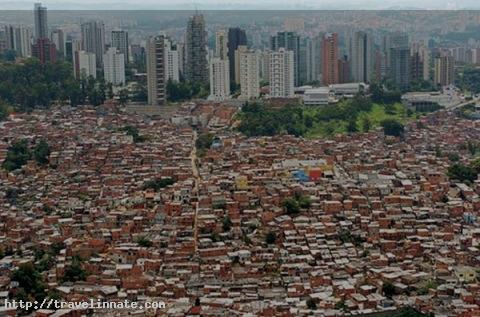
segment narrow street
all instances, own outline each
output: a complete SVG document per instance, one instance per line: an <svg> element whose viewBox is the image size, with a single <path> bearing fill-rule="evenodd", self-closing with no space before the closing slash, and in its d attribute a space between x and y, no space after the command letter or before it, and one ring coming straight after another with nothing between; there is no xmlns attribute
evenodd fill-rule
<svg viewBox="0 0 480 317"><path fill-rule="evenodd" d="M193 192L192 194L196 196L195 208L194 215L193 223L194 243L194 247L195 253L197 252L198 230L198 212L199 200L198 202L199 194L199 183L201 180L197 165L196 166L197 156L196 143L198 135L196 130L193 131L192 149L190 157L191 158L192 172L195 180Z"/></svg>

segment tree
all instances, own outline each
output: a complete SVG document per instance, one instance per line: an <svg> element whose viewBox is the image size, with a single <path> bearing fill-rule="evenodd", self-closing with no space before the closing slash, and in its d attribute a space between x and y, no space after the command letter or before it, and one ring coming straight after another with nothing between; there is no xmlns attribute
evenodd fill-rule
<svg viewBox="0 0 480 317"><path fill-rule="evenodd" d="M224 218L223 217L222 223L222 227L224 231L225 232L226 232L230 231L233 224L230 218L228 216Z"/></svg>
<svg viewBox="0 0 480 317"><path fill-rule="evenodd" d="M384 295L388 298L392 298L392 297L395 293L395 289L394 285L390 282L389 281L385 281L384 283L383 281L382 291Z"/></svg>
<svg viewBox="0 0 480 317"><path fill-rule="evenodd" d="M27 163L27 161L31 158L31 154L28 145L28 141L25 139L18 141L14 142L8 149L7 156L5 160L2 165L4 169L8 171L12 171L20 168Z"/></svg>
<svg viewBox="0 0 480 317"><path fill-rule="evenodd" d="M82 281L86 280L87 275L88 275L86 271L82 266L82 261L80 257L74 256L70 265L66 267L62 281L65 282L71 282Z"/></svg>
<svg viewBox="0 0 480 317"><path fill-rule="evenodd" d="M364 118L363 116L361 123L362 127L362 131L365 132L369 132L371 128L371 122L369 118L365 116Z"/></svg>
<svg viewBox="0 0 480 317"><path fill-rule="evenodd" d="M50 153L51 151L49 145L45 140L46 139L41 139L39 143L34 147L33 152L33 156L36 162L40 165L44 165L48 164L49 160Z"/></svg>
<svg viewBox="0 0 480 317"><path fill-rule="evenodd" d="M346 129L348 133L353 133L358 131L356 120L356 118L352 118L348 120L347 124Z"/></svg>
<svg viewBox="0 0 480 317"><path fill-rule="evenodd" d="M151 180L144 182L143 186L143 190L152 189L157 192L161 189L162 189L170 185L174 184L175 181L171 178L169 177L165 177L167 178L158 178L154 180Z"/></svg>
<svg viewBox="0 0 480 317"><path fill-rule="evenodd" d="M384 134L387 135L394 136L399 137L397 136L402 136L404 132L404 128L403 124L402 124L396 120L392 119L386 119L381 122L381 124L384 130Z"/></svg>
<svg viewBox="0 0 480 317"><path fill-rule="evenodd" d="M312 310L316 310L317 309L317 305L316 300L310 297L309 297L306 302L306 304L308 308L308 309Z"/></svg>
<svg viewBox="0 0 480 317"><path fill-rule="evenodd" d="M477 179L477 172L473 167L464 165L462 164L454 164L448 168L447 174L450 179L457 180L463 182L467 182L471 183Z"/></svg>
<svg viewBox="0 0 480 317"><path fill-rule="evenodd" d="M123 107L129 100L129 94L127 89L121 89L119 92L119 102Z"/></svg>
<svg viewBox="0 0 480 317"><path fill-rule="evenodd" d="M31 300L42 300L45 295L45 286L43 282L40 274L33 265L32 263L27 263L23 264L20 264L19 268L12 274L11 280L18 282L18 286L19 290L17 293L17 299L23 299L27 298Z"/></svg>
<svg viewBox="0 0 480 317"><path fill-rule="evenodd" d="M287 198L283 201L282 205L286 211L288 215L297 214L300 212L300 207L298 203L298 201L293 198Z"/></svg>
<svg viewBox="0 0 480 317"><path fill-rule="evenodd" d="M271 232L268 232L265 238L265 242L268 244L274 244L276 241L277 236L276 235L274 232L270 231Z"/></svg>

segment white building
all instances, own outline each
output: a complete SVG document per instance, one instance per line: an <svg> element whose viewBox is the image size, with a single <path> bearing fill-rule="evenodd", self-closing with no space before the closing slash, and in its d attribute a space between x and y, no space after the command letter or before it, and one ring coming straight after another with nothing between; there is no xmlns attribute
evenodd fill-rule
<svg viewBox="0 0 480 317"><path fill-rule="evenodd" d="M213 57L210 62L210 93L209 100L221 101L229 98L230 94L230 84L229 67L229 63L228 59L224 60L218 57Z"/></svg>
<svg viewBox="0 0 480 317"><path fill-rule="evenodd" d="M176 46L173 45L169 38L165 38L165 53L164 51L165 57L165 80L167 83L169 79L170 80L178 82L179 80L179 54Z"/></svg>
<svg viewBox="0 0 480 317"><path fill-rule="evenodd" d="M240 98L246 100L259 97L259 88L260 90L259 81L259 55L254 50L250 50L246 52L242 52L239 56L240 62L240 76L241 94Z"/></svg>
<svg viewBox="0 0 480 317"><path fill-rule="evenodd" d="M306 89L303 95L303 101L305 105L313 106L326 105L333 103L337 102L336 101L329 87L319 87L317 88Z"/></svg>
<svg viewBox="0 0 480 317"><path fill-rule="evenodd" d="M75 51L73 61L75 78L80 79L85 79L91 76L96 79L96 57L94 53L83 51Z"/></svg>
<svg viewBox="0 0 480 317"><path fill-rule="evenodd" d="M289 51L282 48L278 50L270 53L270 97L294 97L294 55L293 51Z"/></svg>
<svg viewBox="0 0 480 317"><path fill-rule="evenodd" d="M110 83L114 86L123 86L125 83L125 59L124 54L118 52L118 50L114 47L110 47L104 55L103 59L104 63L104 77L106 82Z"/></svg>

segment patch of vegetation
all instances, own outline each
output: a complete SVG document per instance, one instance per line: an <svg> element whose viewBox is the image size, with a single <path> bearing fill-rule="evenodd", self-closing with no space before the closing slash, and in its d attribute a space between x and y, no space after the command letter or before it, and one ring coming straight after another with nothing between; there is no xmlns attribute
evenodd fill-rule
<svg viewBox="0 0 480 317"><path fill-rule="evenodd" d="M458 163L451 165L448 169L447 174L450 179L455 180L462 182L469 183L473 183L477 178L477 176L479 172L476 168L477 167L476 163L472 163L471 165L466 165L459 163Z"/></svg>
<svg viewBox="0 0 480 317"><path fill-rule="evenodd" d="M384 134L386 135L398 137L402 136L404 132L404 125L398 121L393 119L386 119L381 122L381 124L384 130Z"/></svg>
<svg viewBox="0 0 480 317"><path fill-rule="evenodd" d="M62 279L63 282L68 282L85 281L88 275L87 271L83 268L83 261L80 257L76 256L74 256L73 255L71 264L65 268L65 271L63 276Z"/></svg>
<svg viewBox="0 0 480 317"><path fill-rule="evenodd" d="M28 140L25 139L14 142L8 149L7 156L5 160L2 165L3 168L8 171L11 171L19 169L26 164L31 157L31 153L28 147Z"/></svg>
<svg viewBox="0 0 480 317"><path fill-rule="evenodd" d="M302 209L306 209L310 208L311 202L309 197L300 195L296 193L294 197L287 198L282 202L282 206L283 206L287 214L292 215L298 214L301 210Z"/></svg>
<svg viewBox="0 0 480 317"><path fill-rule="evenodd" d="M126 126L124 127L120 130L127 133L125 134L132 136L134 143L140 143L145 141L146 139L146 137L142 135L139 134L139 131L137 127L133 126Z"/></svg>
<svg viewBox="0 0 480 317"><path fill-rule="evenodd" d="M144 182L143 186L143 190L152 189L156 192L160 191L159 190L164 188L175 183L175 182L172 178L168 177L166 178L161 178Z"/></svg>
<svg viewBox="0 0 480 317"><path fill-rule="evenodd" d="M214 136L213 134L209 133L201 133L198 137L195 143L196 148L197 150L197 154L199 157L203 157L208 149L210 148L213 142Z"/></svg>
<svg viewBox="0 0 480 317"><path fill-rule="evenodd" d="M386 297L391 299L394 294L395 296L395 289L394 285L390 282L388 281L386 281L383 283L382 290L383 293Z"/></svg>
<svg viewBox="0 0 480 317"><path fill-rule="evenodd" d="M139 236L136 241L141 247L145 247L148 248L153 246L153 242L150 240L145 236Z"/></svg>
<svg viewBox="0 0 480 317"><path fill-rule="evenodd" d="M32 263L20 264L17 270L14 271L10 280L18 282L18 287L16 291L15 298L16 300L31 301L41 301L46 297L45 289L45 285L43 281L40 273L35 267ZM25 314L31 312L32 310L28 311L24 310L20 313Z"/></svg>
<svg viewBox="0 0 480 317"><path fill-rule="evenodd" d="M169 80L166 85L167 95L168 100L173 102L189 100L195 98L206 98L209 93L209 87L198 83L186 81L174 82L176 81Z"/></svg>

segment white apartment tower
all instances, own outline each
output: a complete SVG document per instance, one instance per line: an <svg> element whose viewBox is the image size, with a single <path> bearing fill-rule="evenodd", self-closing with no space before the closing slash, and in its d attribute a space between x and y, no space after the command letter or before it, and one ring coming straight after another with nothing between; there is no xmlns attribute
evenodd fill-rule
<svg viewBox="0 0 480 317"><path fill-rule="evenodd" d="M270 54L270 97L282 97L286 98L294 96L294 55L293 51L289 51L284 49L285 48L281 48L277 51L272 51Z"/></svg>
<svg viewBox="0 0 480 317"><path fill-rule="evenodd" d="M156 106L165 104L166 98L165 67L165 39L163 35L158 35L160 36L150 37L147 41L146 49L147 59L147 77L148 99L148 104Z"/></svg>
<svg viewBox="0 0 480 317"><path fill-rule="evenodd" d="M123 86L125 83L125 63L124 54L119 52L116 47L110 47L103 57L104 71L104 77L106 82L110 83L114 86Z"/></svg>
<svg viewBox="0 0 480 317"><path fill-rule="evenodd" d="M74 72L75 78L80 79L85 79L91 76L96 79L96 57L94 53L83 51L75 51L73 60L74 68Z"/></svg>
<svg viewBox="0 0 480 317"><path fill-rule="evenodd" d="M259 54L253 50L249 50L248 52L243 52L239 55L240 73L240 77L241 93L240 98L246 100L259 97Z"/></svg>
<svg viewBox="0 0 480 317"><path fill-rule="evenodd" d="M214 57L210 61L209 69L210 85L210 93L209 100L221 101L229 98L230 94L230 78L228 54L228 48L227 44L228 38L226 32L223 30L221 30L216 32L216 41Z"/></svg>
<svg viewBox="0 0 480 317"><path fill-rule="evenodd" d="M165 81L171 80L177 82L179 81L179 56L178 47L173 45L170 39L166 38L164 39L165 47Z"/></svg>

